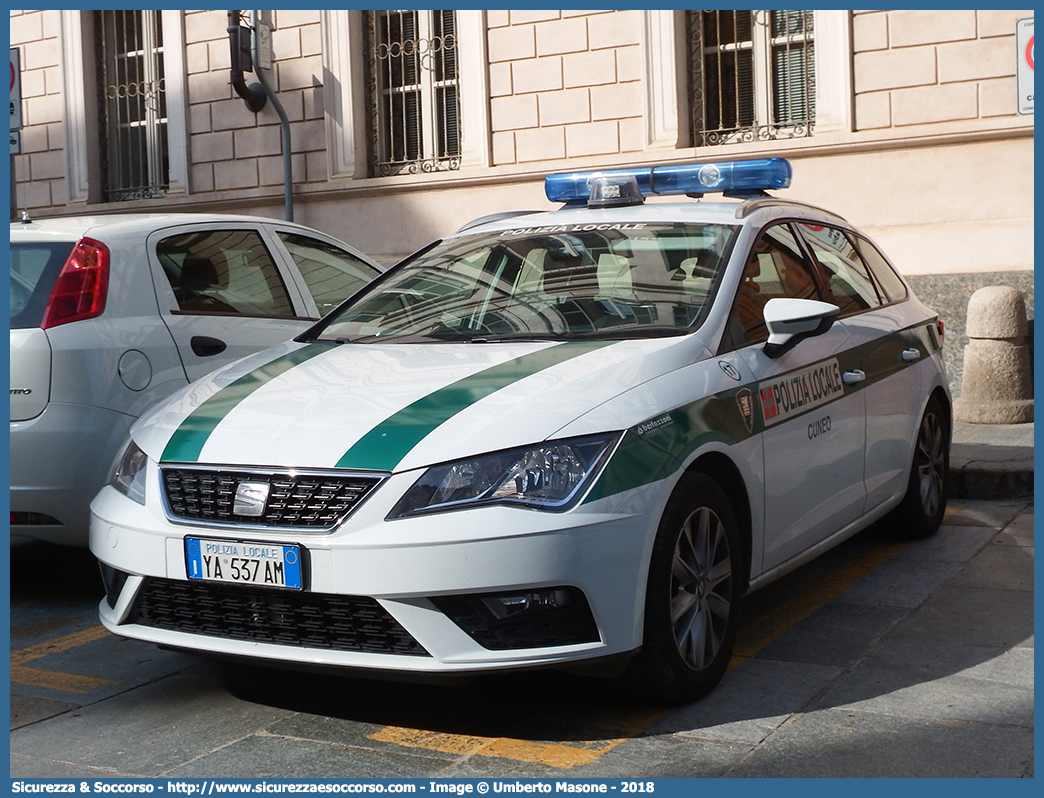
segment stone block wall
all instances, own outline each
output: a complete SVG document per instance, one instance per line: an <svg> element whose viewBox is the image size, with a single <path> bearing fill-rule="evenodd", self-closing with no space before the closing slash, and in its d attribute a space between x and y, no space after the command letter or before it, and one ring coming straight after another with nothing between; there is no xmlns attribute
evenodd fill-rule
<svg viewBox="0 0 1044 798"><path fill-rule="evenodd" d="M956 10L853 11L854 87L857 130L905 127L1007 116L1017 113L1015 30L1017 20L1034 16L1032 11Z"/></svg>
<svg viewBox="0 0 1044 798"><path fill-rule="evenodd" d="M369 113L363 94L361 35L340 28L361 24L358 13L279 9L273 13L274 84L292 127L296 220L324 229L389 263L481 213L546 205L541 184L546 171L779 155L795 163L794 186L779 195L833 209L872 235L907 276L1018 272L1033 283L1033 117L1017 114L1015 28L1034 11L954 10L855 11L832 17L818 33L817 52L846 77L840 102L833 93L831 102L850 110L807 138L694 148L685 145L687 45L682 11L495 10L476 12L461 42L477 60L461 78L462 105L478 102L486 116L463 136L474 155L459 171L367 178L365 130ZM176 11L184 44L184 153L173 153L186 178L166 199L104 204L87 195L84 176L68 169L74 139L90 121L82 115L68 123L62 71L68 68L62 11L10 11L11 43L23 56L23 154L16 157L18 205L40 215L168 209L245 212L281 216L283 167L279 121L270 108L255 116L230 87L226 11ZM346 86L359 88L353 96L338 94Z"/></svg>
<svg viewBox="0 0 1044 798"><path fill-rule="evenodd" d="M27 207L44 208L64 204L66 196L64 155L65 137L61 63L60 19L57 11L10 11L10 45L21 50L21 76L23 129L21 139L21 156L17 157L20 205Z"/></svg>
<svg viewBox="0 0 1044 798"><path fill-rule="evenodd" d="M643 151L642 53L641 46L642 17L640 11L504 11L487 11L493 165L500 165L632 152Z"/></svg>
<svg viewBox="0 0 1044 798"><path fill-rule="evenodd" d="M189 141L192 192L199 193L283 186L283 161L281 153L281 130L275 113L252 114L228 84L230 62L226 11L186 11L185 16L186 55L188 67ZM319 11L274 11L272 83L290 123L293 146L292 166L295 182L304 183L326 181L322 51L322 39ZM247 74L248 85L255 79Z"/></svg>

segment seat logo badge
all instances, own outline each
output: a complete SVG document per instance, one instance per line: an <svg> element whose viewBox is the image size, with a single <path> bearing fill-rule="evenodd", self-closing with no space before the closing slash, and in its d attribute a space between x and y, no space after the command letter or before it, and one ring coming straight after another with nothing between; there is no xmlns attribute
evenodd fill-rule
<svg viewBox="0 0 1044 798"><path fill-rule="evenodd" d="M745 425L750 434L753 430L753 419L754 415L753 408L753 397L749 389L743 388L736 396L736 402Z"/></svg>
<svg viewBox="0 0 1044 798"><path fill-rule="evenodd" d="M726 361L718 361L718 364L721 369L727 376L736 381L741 381L741 375L734 365Z"/></svg>
<svg viewBox="0 0 1044 798"><path fill-rule="evenodd" d="M261 517L264 513L270 490L270 485L266 482L252 482L244 481L239 484L236 491L233 509L233 514L245 517Z"/></svg>

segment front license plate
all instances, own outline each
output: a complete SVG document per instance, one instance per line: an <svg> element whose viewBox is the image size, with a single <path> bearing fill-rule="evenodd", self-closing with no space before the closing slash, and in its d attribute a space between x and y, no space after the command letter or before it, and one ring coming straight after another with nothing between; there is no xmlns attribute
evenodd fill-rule
<svg viewBox="0 0 1044 798"><path fill-rule="evenodd" d="M301 550L299 546L268 543L186 538L186 561L188 578L192 579L294 589L302 589Z"/></svg>

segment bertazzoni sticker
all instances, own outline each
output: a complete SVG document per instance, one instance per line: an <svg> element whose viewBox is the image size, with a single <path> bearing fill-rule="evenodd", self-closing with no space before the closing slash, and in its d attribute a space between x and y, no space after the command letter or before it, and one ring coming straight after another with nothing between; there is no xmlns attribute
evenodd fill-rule
<svg viewBox="0 0 1044 798"><path fill-rule="evenodd" d="M786 374L772 380L760 383L759 390L764 422L769 426L841 397L845 392L838 363L835 358L815 364L806 369Z"/></svg>

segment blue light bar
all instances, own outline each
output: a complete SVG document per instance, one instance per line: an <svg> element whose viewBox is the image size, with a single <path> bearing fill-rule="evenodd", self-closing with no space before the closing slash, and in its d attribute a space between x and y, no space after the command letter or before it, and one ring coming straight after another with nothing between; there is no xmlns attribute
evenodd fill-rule
<svg viewBox="0 0 1044 798"><path fill-rule="evenodd" d="M769 189L789 188L792 172L790 162L781 158L751 160L697 164L672 165L631 169L549 174L545 179L545 193L550 201L571 203L586 202L591 196L589 180L593 177L619 178L634 177L643 196L662 195L700 195L713 192L753 193Z"/></svg>

